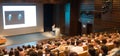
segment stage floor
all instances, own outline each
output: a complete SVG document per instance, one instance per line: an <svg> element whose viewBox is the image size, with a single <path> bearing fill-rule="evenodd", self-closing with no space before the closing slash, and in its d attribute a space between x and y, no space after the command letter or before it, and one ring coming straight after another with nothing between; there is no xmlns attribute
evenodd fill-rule
<svg viewBox="0 0 120 56"><path fill-rule="evenodd" d="M50 32L41 32L43 33L39 32L41 33L35 33L25 34L12 36L6 36L7 42L4 44L0 45L0 47L6 47L7 46L8 47L21 44L36 44L37 41L50 38L55 38L55 36Z"/></svg>

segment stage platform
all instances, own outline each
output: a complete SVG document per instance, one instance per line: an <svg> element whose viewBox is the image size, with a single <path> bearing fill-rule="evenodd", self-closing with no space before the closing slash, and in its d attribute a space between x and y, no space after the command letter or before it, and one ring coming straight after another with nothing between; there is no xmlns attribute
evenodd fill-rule
<svg viewBox="0 0 120 56"><path fill-rule="evenodd" d="M8 48L9 47L10 49L11 46L15 46L14 47L21 44L36 44L37 41L51 38L55 38L57 36L55 36L50 32L39 32L35 33L25 34L20 35L10 36L6 36L7 42L4 44L0 45L0 47L4 47Z"/></svg>

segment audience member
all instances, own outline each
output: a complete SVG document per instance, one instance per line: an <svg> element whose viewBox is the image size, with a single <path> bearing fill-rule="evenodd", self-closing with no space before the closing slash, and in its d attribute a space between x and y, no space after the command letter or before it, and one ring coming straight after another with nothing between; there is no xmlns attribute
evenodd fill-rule
<svg viewBox="0 0 120 56"><path fill-rule="evenodd" d="M114 48L110 51L109 52L108 56L112 56L115 55L119 50L120 52L120 38L115 40L114 41L115 48Z"/></svg>
<svg viewBox="0 0 120 56"><path fill-rule="evenodd" d="M11 48L9 54L9 56L13 56L14 55L14 51L13 48Z"/></svg>
<svg viewBox="0 0 120 56"><path fill-rule="evenodd" d="M106 46L107 40L106 39L102 39L102 47L101 45L102 56L106 56L108 53L108 47Z"/></svg>
<svg viewBox="0 0 120 56"><path fill-rule="evenodd" d="M16 56L20 56L19 51L18 49L14 49L14 55Z"/></svg>
<svg viewBox="0 0 120 56"><path fill-rule="evenodd" d="M93 45L94 44L89 44L88 47L88 52L90 55L91 56L98 56L98 53L95 49Z"/></svg>
<svg viewBox="0 0 120 56"><path fill-rule="evenodd" d="M75 52L71 52L70 55L71 56L77 56L79 55Z"/></svg>
<svg viewBox="0 0 120 56"><path fill-rule="evenodd" d="M5 53L1 50L3 49L0 49L0 56L3 56L4 54Z"/></svg>

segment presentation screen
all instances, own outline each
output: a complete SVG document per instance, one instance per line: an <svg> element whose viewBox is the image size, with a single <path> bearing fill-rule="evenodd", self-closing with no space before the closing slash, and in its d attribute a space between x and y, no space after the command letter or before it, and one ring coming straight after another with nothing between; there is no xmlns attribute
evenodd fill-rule
<svg viewBox="0 0 120 56"><path fill-rule="evenodd" d="M6 29L11 29L20 28L29 27L33 27L37 26L36 15L36 5L4 5L2 6L3 20L3 28Z"/></svg>

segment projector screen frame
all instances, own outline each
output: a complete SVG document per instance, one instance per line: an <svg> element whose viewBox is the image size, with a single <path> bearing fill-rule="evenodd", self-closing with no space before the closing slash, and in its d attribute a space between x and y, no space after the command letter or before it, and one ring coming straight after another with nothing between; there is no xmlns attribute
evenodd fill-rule
<svg viewBox="0 0 120 56"><path fill-rule="evenodd" d="M4 29L3 24L3 22L2 22L1 26L2 25L0 28L0 35L8 36L15 35L24 34L38 32L44 32L43 23L43 4L39 4L27 3L13 4L15 3L4 3L6 4L2 4L1 7L2 8L2 6L7 6L7 5L11 6L15 5L13 6L23 6L23 5L27 6L31 6L35 5L36 7L36 23L37 21L36 26L32 27L16 28L10 29ZM1 15L2 17L0 17L1 21L3 21L3 16L4 15ZM1 9L1 11L2 13L3 9Z"/></svg>

